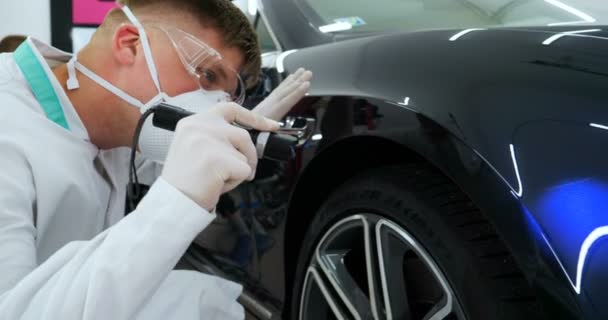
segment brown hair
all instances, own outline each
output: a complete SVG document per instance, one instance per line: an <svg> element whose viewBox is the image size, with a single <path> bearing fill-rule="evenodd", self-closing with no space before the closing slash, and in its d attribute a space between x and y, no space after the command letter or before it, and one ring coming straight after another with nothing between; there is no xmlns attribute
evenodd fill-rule
<svg viewBox="0 0 608 320"><path fill-rule="evenodd" d="M257 82L261 67L261 54L257 36L251 24L248 19L240 9L229 0L119 0L118 2L136 11L140 9L145 9L149 7L156 7L164 9L169 8L179 10L193 15L202 26L215 29L223 35L223 40L227 46L239 49L244 56L244 61L243 74L248 88L252 86Z"/></svg>
<svg viewBox="0 0 608 320"><path fill-rule="evenodd" d="M0 53L7 52L12 52L16 50L22 42L24 42L27 38L26 36L18 35L10 35L0 40Z"/></svg>

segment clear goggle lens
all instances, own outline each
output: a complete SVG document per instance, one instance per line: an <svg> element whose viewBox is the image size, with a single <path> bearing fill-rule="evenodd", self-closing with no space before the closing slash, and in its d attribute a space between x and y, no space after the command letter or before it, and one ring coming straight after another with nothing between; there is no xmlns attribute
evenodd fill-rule
<svg viewBox="0 0 608 320"><path fill-rule="evenodd" d="M157 27L167 34L188 72L198 81L200 87L207 91L224 91L230 96L231 100L242 105L245 99L245 86L243 80L235 70L229 66L219 53L211 47L190 34L180 29L173 27Z"/></svg>

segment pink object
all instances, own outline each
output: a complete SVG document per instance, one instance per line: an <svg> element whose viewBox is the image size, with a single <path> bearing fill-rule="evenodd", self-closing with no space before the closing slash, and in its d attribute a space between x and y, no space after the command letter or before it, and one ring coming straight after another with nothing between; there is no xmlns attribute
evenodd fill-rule
<svg viewBox="0 0 608 320"><path fill-rule="evenodd" d="M108 12L113 8L117 7L116 1L89 0L72 0L72 14L73 24L77 25L81 24L90 25L100 25Z"/></svg>

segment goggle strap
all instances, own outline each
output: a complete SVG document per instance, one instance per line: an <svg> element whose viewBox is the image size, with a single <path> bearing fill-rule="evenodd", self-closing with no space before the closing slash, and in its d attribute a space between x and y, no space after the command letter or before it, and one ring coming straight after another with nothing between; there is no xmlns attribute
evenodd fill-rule
<svg viewBox="0 0 608 320"><path fill-rule="evenodd" d="M159 93L161 92L160 84L158 78L158 74L152 55L147 35L142 25L128 7L126 6L122 7L122 9L125 14L131 22L136 26L139 31L145 58L153 81Z"/></svg>

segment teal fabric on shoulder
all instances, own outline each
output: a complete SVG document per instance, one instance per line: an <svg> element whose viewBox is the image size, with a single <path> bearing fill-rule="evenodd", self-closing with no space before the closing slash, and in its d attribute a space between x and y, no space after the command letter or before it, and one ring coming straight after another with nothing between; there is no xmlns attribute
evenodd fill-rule
<svg viewBox="0 0 608 320"><path fill-rule="evenodd" d="M58 97L48 77L30 45L29 41L25 41L17 48L13 55L15 61L27 80L36 98L49 119L65 129L69 130L69 126Z"/></svg>

